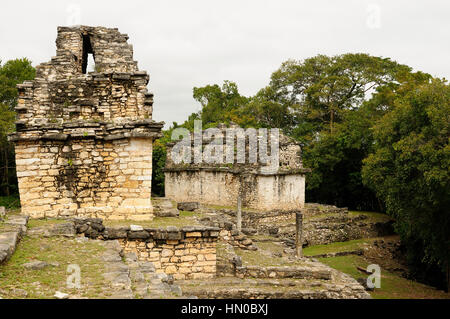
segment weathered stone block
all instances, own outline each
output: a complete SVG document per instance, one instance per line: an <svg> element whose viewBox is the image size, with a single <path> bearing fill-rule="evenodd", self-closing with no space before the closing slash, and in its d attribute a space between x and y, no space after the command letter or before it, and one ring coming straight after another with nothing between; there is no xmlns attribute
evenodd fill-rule
<svg viewBox="0 0 450 319"><path fill-rule="evenodd" d="M161 253L161 256L164 257L169 257L174 255L174 251L170 249L163 249Z"/></svg>
<svg viewBox="0 0 450 319"><path fill-rule="evenodd" d="M199 208L199 203L197 202L181 202L177 204L177 208L180 210L185 211L193 211Z"/></svg>
<svg viewBox="0 0 450 319"><path fill-rule="evenodd" d="M185 255L187 256L182 256L181 259L182 262L195 261L197 259L196 256L190 255Z"/></svg>
<svg viewBox="0 0 450 319"><path fill-rule="evenodd" d="M176 266L167 266L164 270L166 274L173 274L177 273L177 269Z"/></svg>
<svg viewBox="0 0 450 319"><path fill-rule="evenodd" d="M195 280L196 279L205 279L214 278L215 274L213 273L193 273L189 275L191 276L190 277Z"/></svg>
<svg viewBox="0 0 450 319"><path fill-rule="evenodd" d="M187 237L202 237L202 233L200 232L188 232L184 235Z"/></svg>
<svg viewBox="0 0 450 319"><path fill-rule="evenodd" d="M141 231L130 231L128 234L128 239L147 239L151 236L150 235L147 231L143 230Z"/></svg>

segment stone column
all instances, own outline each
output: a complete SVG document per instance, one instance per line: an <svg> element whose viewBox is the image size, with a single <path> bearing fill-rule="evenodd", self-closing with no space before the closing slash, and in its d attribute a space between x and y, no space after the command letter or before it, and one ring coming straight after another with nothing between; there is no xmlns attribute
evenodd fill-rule
<svg viewBox="0 0 450 319"><path fill-rule="evenodd" d="M240 194L239 193L237 200L237 222L236 220L237 229L240 233L241 232L242 224L242 199Z"/></svg>
<svg viewBox="0 0 450 319"><path fill-rule="evenodd" d="M303 216L302 211L298 211L297 213L296 211L296 257L299 258L303 257L302 246L303 243L302 232Z"/></svg>

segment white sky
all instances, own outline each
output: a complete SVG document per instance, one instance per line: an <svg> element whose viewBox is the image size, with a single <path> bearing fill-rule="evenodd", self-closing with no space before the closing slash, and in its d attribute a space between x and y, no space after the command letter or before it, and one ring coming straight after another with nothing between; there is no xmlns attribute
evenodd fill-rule
<svg viewBox="0 0 450 319"><path fill-rule="evenodd" d="M153 119L171 124L173 120L182 123L189 114L199 110L200 106L192 97L192 87L216 83L221 85L224 80L236 81L242 94L253 95L261 88L268 84L271 74L288 58L303 59L320 53L331 55L352 52L363 52L378 56L389 57L399 62L439 77L448 77L450 70L449 56L450 50L450 1L444 0L413 1L401 0L391 1L383 0L257 1L235 0L219 1L132 1L27 1L15 0L2 2L0 9L0 59L4 61L19 57L28 57L35 65L47 61L56 54L55 42L57 26L81 24L95 26L118 27L120 32L128 34L134 47L134 59L138 61L139 69L147 71L150 75L149 89L155 94Z"/></svg>

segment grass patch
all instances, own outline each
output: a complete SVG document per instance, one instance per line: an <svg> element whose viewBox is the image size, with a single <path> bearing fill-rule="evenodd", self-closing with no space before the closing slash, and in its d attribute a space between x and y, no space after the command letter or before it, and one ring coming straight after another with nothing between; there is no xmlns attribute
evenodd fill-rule
<svg viewBox="0 0 450 319"><path fill-rule="evenodd" d="M366 216L368 217L366 221L371 223L380 222L387 222L394 219L389 216L385 214L376 212L358 211L348 211L348 217L356 217L362 215ZM313 215L305 217L305 220L316 220L334 216L340 216L340 214L336 213L322 213L320 214Z"/></svg>
<svg viewBox="0 0 450 319"><path fill-rule="evenodd" d="M373 242L376 238L367 238L363 239L360 239L342 242L338 242L327 244L310 246L303 249L304 256L311 256L330 253L341 252L352 251L363 248L365 244L369 244Z"/></svg>
<svg viewBox="0 0 450 319"><path fill-rule="evenodd" d="M10 209L7 211L7 215L20 215L21 213L21 208L12 208L14 209Z"/></svg>
<svg viewBox="0 0 450 319"><path fill-rule="evenodd" d="M375 290L370 293L373 298L378 299L450 299L450 294L438 290L432 287L406 279L388 271L381 269L381 288L375 288ZM319 258L320 262L347 274L356 279L361 278L367 279L367 275L362 273L356 269L356 266L366 268L368 264L362 256L349 255L347 256L343 256L328 258Z"/></svg>
<svg viewBox="0 0 450 319"><path fill-rule="evenodd" d="M68 222L67 220L63 219L54 219L50 218L50 219L45 218L43 219L29 219L28 224L28 228L33 228L38 227L51 225L55 224L59 224Z"/></svg>
<svg viewBox="0 0 450 319"><path fill-rule="evenodd" d="M266 251L273 252L277 252L282 253L284 249L283 243L282 245L281 243L266 241L268 242L258 242L257 244L258 248L262 249Z"/></svg>
<svg viewBox="0 0 450 319"><path fill-rule="evenodd" d="M202 217L199 215L201 215L200 213L193 211L180 211L180 216L181 218L186 217L186 218L191 217L196 217L194 216Z"/></svg>
<svg viewBox="0 0 450 319"><path fill-rule="evenodd" d="M15 231L17 230L17 226L6 224L4 222L0 222L0 232L8 232Z"/></svg>
<svg viewBox="0 0 450 319"><path fill-rule="evenodd" d="M377 222L387 222L393 220L389 215L381 213L376 212L358 211L349 211L349 216L354 217L361 215L364 215L368 217L367 221L370 222L374 223Z"/></svg>
<svg viewBox="0 0 450 319"><path fill-rule="evenodd" d="M235 249L235 253L242 258L242 261L244 265L259 266L275 266L280 265L280 259L279 261L277 257L276 260L275 259L267 255L261 254L261 252L257 251L252 251L240 249Z"/></svg>
<svg viewBox="0 0 450 319"><path fill-rule="evenodd" d="M341 216L341 214L335 213L320 213L322 214L318 214L307 216L306 215L305 220L314 220L323 219L329 217L336 217ZM295 219L292 220L295 222Z"/></svg>
<svg viewBox="0 0 450 319"><path fill-rule="evenodd" d="M277 266L298 266L304 264L300 261L291 261L287 259L280 257L276 257L271 254L271 252L279 251L283 251L283 246L272 243L257 243L257 247L261 248L255 251L246 250L235 248L235 253L242 258L243 264L247 266L260 266L264 267Z"/></svg>
<svg viewBox="0 0 450 319"><path fill-rule="evenodd" d="M105 226L120 226L139 225L145 228L163 228L169 226L174 226L180 228L186 226L193 226L200 225L197 219L203 216L201 213L186 211L180 211L179 217L156 217L150 221L132 221L128 220L118 221L104 221Z"/></svg>
<svg viewBox="0 0 450 319"><path fill-rule="evenodd" d="M4 206L7 209L17 209L21 207L20 204L20 198L17 196L0 196L0 206Z"/></svg>
<svg viewBox="0 0 450 319"><path fill-rule="evenodd" d="M3 221L1 218L0 221L0 232L5 232L16 231L21 227L17 225L6 224L9 218L9 216L14 215L16 214L11 214L11 213L9 210L5 217L3 217ZM20 213L20 208L19 211Z"/></svg>
<svg viewBox="0 0 450 319"><path fill-rule="evenodd" d="M0 219L0 232L7 232L11 230L12 229L13 229L12 227L6 224L2 221Z"/></svg>
<svg viewBox="0 0 450 319"><path fill-rule="evenodd" d="M53 298L55 291L59 291L82 297L86 297L90 298L101 297L104 286L104 281L102 275L104 271L103 264L100 260L100 254L106 249L101 245L93 241L89 241L84 243L79 243L72 239L68 239L60 237L46 238L36 238L24 237L18 246L17 250L11 258L6 264L0 265L0 295L4 298L24 298L24 296L19 295L13 290L18 289L24 289L27 293L27 298ZM67 274L67 266L70 264L76 264L80 266L81 270L81 289L68 289L66 286ZM24 268L23 264L34 260L39 260L49 262L58 262L59 266L49 266L39 270L29 270Z"/></svg>

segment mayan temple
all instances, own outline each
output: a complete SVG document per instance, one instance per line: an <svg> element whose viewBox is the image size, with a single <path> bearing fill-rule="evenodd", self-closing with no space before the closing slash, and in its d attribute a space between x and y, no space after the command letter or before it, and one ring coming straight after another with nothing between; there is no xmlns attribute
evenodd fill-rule
<svg viewBox="0 0 450 319"><path fill-rule="evenodd" d="M227 144L215 146L219 148L218 156L223 158L217 164L204 161L200 163L175 163L172 152L177 142L167 143L167 156L165 166L165 193L167 197L178 202L188 202L194 199L200 203L204 204L225 206L237 203L239 196L243 206L261 211L289 211L303 208L305 203L305 176L310 170L303 167L300 144L280 133L277 146L279 157L275 162L275 166L258 162L252 163L238 163L236 154L239 147L236 136L231 134L232 161L227 162ZM253 137L249 136L242 130L243 142L240 155L249 154L249 141L253 139L255 146L259 140L259 148L263 141L268 141L267 146L270 150L271 138L257 134L255 129ZM228 139L228 129L236 133L239 128L236 124L232 123L229 128L224 124L219 125L214 137L222 141ZM196 149L193 134L191 134L189 147L192 159L197 150L211 148L212 138L203 138L200 142L201 147ZM201 135L207 136L204 130Z"/></svg>
<svg viewBox="0 0 450 319"><path fill-rule="evenodd" d="M56 42L57 52L50 62L39 64L35 80L18 85L19 96L17 110L16 132L9 137L15 144L18 183L23 214L36 218L47 217L97 217L105 219L149 220L154 216L151 201L152 141L160 136L163 123L152 121L153 95L146 90L149 76L145 71L139 71L133 56L132 46L127 43L128 36L119 32L117 28L77 26L73 27L59 27ZM88 72L88 54L93 56L95 63L95 72Z"/></svg>

